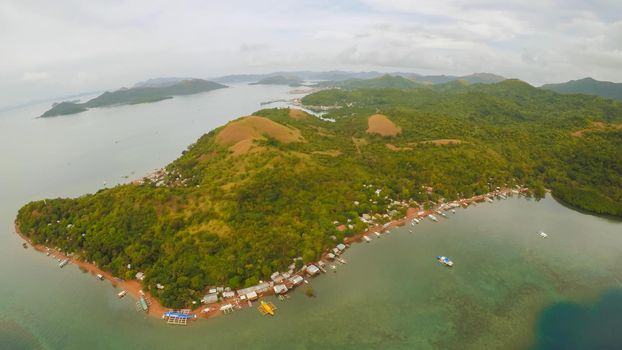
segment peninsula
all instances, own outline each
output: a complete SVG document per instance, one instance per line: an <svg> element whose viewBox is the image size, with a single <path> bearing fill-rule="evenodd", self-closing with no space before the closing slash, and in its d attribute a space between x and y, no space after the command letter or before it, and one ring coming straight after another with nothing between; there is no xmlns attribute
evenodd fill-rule
<svg viewBox="0 0 622 350"><path fill-rule="evenodd" d="M131 88L124 88L111 92L106 92L99 96L84 103L68 102L55 103L52 108L41 115L40 117L49 117L79 113L94 108L121 105L135 104L155 102L172 98L175 96L195 94L228 87L218 83L200 79L187 79L178 81L176 80L162 83L155 85L136 86Z"/></svg>
<svg viewBox="0 0 622 350"><path fill-rule="evenodd" d="M383 89L325 90L306 96L301 103L331 111L321 119L297 109L265 109L240 118L202 136L165 169L142 180L74 198L58 198L30 202L20 209L15 222L33 244L55 247L125 280L142 273L142 288L167 307L186 307L201 299L207 290L221 286L237 289L255 286L279 271L295 271L315 262L337 244L370 228L405 217L410 207L425 210L438 205L493 192L496 188L528 187L537 198L543 196L546 187L563 202L590 212L622 217L622 104L616 101L582 95L564 95L536 88L516 79L492 84L464 84L455 82L407 89Z"/></svg>

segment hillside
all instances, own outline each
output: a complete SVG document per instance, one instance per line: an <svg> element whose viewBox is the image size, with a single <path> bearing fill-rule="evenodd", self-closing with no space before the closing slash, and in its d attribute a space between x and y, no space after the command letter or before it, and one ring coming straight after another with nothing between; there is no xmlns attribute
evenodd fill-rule
<svg viewBox="0 0 622 350"><path fill-rule="evenodd" d="M301 86L304 81L302 79L295 76L288 76L278 75L276 76L271 76L263 78L256 82L249 84L252 85L288 85L294 87Z"/></svg>
<svg viewBox="0 0 622 350"><path fill-rule="evenodd" d="M546 84L540 87L543 89L555 91L559 93L570 94L576 94L578 93L598 96L615 100L622 101L622 83L616 83L605 81L600 81L590 78L586 78L578 80L572 80L565 83L553 84Z"/></svg>
<svg viewBox="0 0 622 350"><path fill-rule="evenodd" d="M349 79L342 81L330 81L318 83L314 86L319 87L338 87L344 89L386 89L390 88L399 89L411 89L420 86L420 84L414 81L400 76L384 75L379 77L370 79Z"/></svg>
<svg viewBox="0 0 622 350"><path fill-rule="evenodd" d="M221 84L199 79L191 79L176 82L170 81L165 82L157 81L157 86L144 86L155 83L149 82L139 83L138 87L120 89L113 92L106 92L99 96L84 103L64 102L56 104L49 110L42 114L41 117L48 117L78 113L86 110L92 108L121 105L155 102L171 98L174 96L187 95L204 92L227 87Z"/></svg>
<svg viewBox="0 0 622 350"><path fill-rule="evenodd" d="M23 233L35 242L58 247L90 261L122 278L132 278L137 271L145 272L144 287L168 306L181 307L201 297L206 286L225 285L234 288L253 285L292 264L315 261L327 248L366 227L361 215L368 214L378 223L405 215L403 201L428 206L434 202L485 193L498 186L527 185L538 198L544 194L544 188L552 188L554 197L584 210L622 217L622 127L622 105L614 101L579 95L563 95L538 89L518 80L511 80L489 85L464 85L438 91L430 88L394 89L324 90L305 97L304 104L340 106L326 115L336 122L324 121L297 110L279 109L262 110L205 134L166 167L166 174L148 177L140 183L121 185L76 198L60 198L31 202L20 209L16 221ZM337 229L339 224L351 224L344 232ZM164 285L165 289L155 289L156 282Z"/></svg>

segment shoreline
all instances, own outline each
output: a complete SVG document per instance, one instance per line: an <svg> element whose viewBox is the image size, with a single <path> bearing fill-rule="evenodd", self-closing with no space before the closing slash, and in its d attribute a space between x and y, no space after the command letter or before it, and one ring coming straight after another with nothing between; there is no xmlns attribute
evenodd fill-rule
<svg viewBox="0 0 622 350"><path fill-rule="evenodd" d="M19 226L15 223L15 232L36 251L43 253L49 252L52 257L58 259L66 259L80 268L88 272L95 278L97 274L101 274L105 280L109 281L112 285L126 291L130 296L136 300L143 296L151 302L146 315L154 317L163 318L165 312L175 310L163 306L158 300L152 297L149 291L142 291L142 286L139 280L123 280L101 269L95 265L64 254L53 248L40 244L36 245L20 231ZM501 195L509 197L516 193L520 196L529 189L521 187L515 190L504 188L484 194L440 204L426 210L409 206L405 217L389 221L384 224L375 225L360 233L343 238L343 243L348 247L353 243L361 243L364 236L376 233L383 235L388 233L392 229L403 226L415 219L423 219L439 210L448 210L455 207L467 208L473 204L483 202L489 198ZM202 304L193 310L188 310L189 314L194 316L194 320L202 318L209 318L226 314L220 308L229 305L233 310L254 306L251 302L242 298L236 293L236 297L224 299L216 303ZM302 277L307 284L308 276L305 268L310 265L324 265L331 262L327 255L331 252L330 248L323 253L318 261L304 265L302 269L291 275L297 275ZM257 294L256 302L260 301L262 298L277 294L270 287L268 290ZM288 292L300 286L284 282L288 288ZM275 283L267 281L272 288Z"/></svg>

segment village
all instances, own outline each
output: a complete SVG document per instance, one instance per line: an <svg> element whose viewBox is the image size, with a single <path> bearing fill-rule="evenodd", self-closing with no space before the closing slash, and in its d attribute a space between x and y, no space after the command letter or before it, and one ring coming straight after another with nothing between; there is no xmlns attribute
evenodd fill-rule
<svg viewBox="0 0 622 350"><path fill-rule="evenodd" d="M276 296L283 301L290 297L287 293L302 285L310 285L309 279L330 271L336 273L339 265L347 264L347 260L341 256L352 243L364 241L369 244L373 239L389 233L391 229L411 223L413 227L426 218L439 223L437 216L448 218L447 212L456 214L455 208L464 208L484 202L492 203L495 199L502 200L515 195L520 196L529 191L526 187L516 186L512 189L498 187L492 192L464 199L447 202L441 199L432 206L428 205L426 209L414 201L397 201L384 196L388 203L386 213L362 214L359 218L368 228L361 233L344 237L343 243L336 243L334 247L327 250L317 262L303 265L297 270L296 260L302 260L301 256L295 259L285 272L274 272L268 281L261 281L257 285L235 290L229 287L221 286L208 287L204 296L199 300L192 302L192 309L173 310L164 308L151 298L150 293L142 291L141 282L145 277L144 272L136 272L135 280L124 281L101 270L96 266L76 259L72 254L65 255L60 250L38 245L34 248L56 258L61 269L72 261L82 269L88 270L101 280L107 279L122 290L116 294L119 299L124 297L129 293L137 299L135 306L137 311L160 316L170 325L187 325L188 321L228 314L246 307L253 307L253 302L259 302L257 309L262 315L274 316L277 308L273 303L260 300L267 296ZM342 223L335 221L333 223L338 231L353 230L352 220ZM155 182L162 181L166 173L162 171L152 176ZM312 288L308 286L305 292L309 297L314 295ZM405 210L406 215L400 219L395 218L401 211ZM381 197L381 188L373 190L377 197ZM164 285L158 283L154 286L158 289L165 289ZM371 184L363 185L368 190L373 189ZM28 239L22 235L25 240L30 243ZM355 201L353 205L360 205Z"/></svg>

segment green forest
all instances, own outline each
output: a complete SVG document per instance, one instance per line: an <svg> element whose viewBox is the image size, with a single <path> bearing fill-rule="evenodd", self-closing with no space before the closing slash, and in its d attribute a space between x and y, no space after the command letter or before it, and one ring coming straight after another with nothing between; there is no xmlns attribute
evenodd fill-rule
<svg viewBox="0 0 622 350"><path fill-rule="evenodd" d="M554 197L568 205L594 213L622 217L622 103L594 96L560 94L538 89L515 79L493 84L468 84L457 81L445 84L404 89L321 90L302 99L305 105L330 109L324 117L336 120L326 121L297 110L269 109L255 112L256 119L239 119L208 133L186 149L179 158L167 166L163 180L123 185L75 198L59 198L31 202L20 209L16 221L22 232L36 242L74 253L122 278L132 278L137 271L145 272L144 286L168 307L185 306L202 295L206 286L225 285L234 288L249 286L268 278L272 272L286 269L297 256L310 263L344 237L362 231L367 225L360 220L362 213L403 216L403 210L390 211L392 199L423 205L486 193L498 186L525 185L539 198L546 189L551 189ZM368 116L382 113L400 130L391 137L368 131ZM335 222L353 224L352 229L337 231ZM156 282L166 286L161 290L155 288Z"/></svg>

